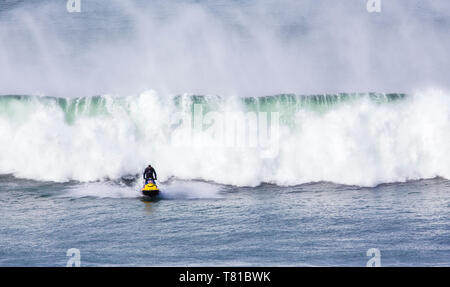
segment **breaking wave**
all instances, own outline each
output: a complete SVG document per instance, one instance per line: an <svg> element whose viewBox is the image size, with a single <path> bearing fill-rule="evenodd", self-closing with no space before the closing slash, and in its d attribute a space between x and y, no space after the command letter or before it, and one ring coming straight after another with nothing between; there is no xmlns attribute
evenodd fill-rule
<svg viewBox="0 0 450 287"><path fill-rule="evenodd" d="M175 178L185 180L202 180L241 186L254 186L264 183L283 185L294 185L308 182L327 181L343 184L371 186L383 183L435 177L450 178L450 98L443 90L429 90L408 95L400 94L342 94L309 96L297 95L278 95L255 98L236 98L188 94L170 97L150 90L137 96L121 97L108 95L82 98L63 98L9 95L0 96L0 173L30 179L62 182L73 180L84 182L119 178L126 175L137 175L149 163L156 167L160 181ZM217 145L217 135L207 128L214 124L230 131L238 131L240 123L227 117L207 119L212 112L216 116L234 114L244 115L244 125L251 123L249 114L254 114L259 125L261 115L267 116L269 144L273 150L269 156L263 152L267 147L258 142L252 145L233 142L222 145ZM201 141L180 142L177 136L182 131L195 130L196 107L200 107L201 125L192 135ZM261 135L261 125L257 126L256 134Z"/></svg>

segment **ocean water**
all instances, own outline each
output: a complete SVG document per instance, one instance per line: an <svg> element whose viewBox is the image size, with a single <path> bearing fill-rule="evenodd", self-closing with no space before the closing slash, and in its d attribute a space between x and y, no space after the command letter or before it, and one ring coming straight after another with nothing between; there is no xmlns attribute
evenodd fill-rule
<svg viewBox="0 0 450 287"><path fill-rule="evenodd" d="M65 1L35 0L26 1L0 0L0 266L66 266L74 249L80 251L80 266L366 266L377 249L381 266L450 266L450 131L449 32L450 6L449 1L383 1L382 13L369 13L365 1L302 0L264 1L157 1L81 0L81 12L68 13ZM150 163L157 169L161 197L149 202L140 195L142 170Z"/></svg>
<svg viewBox="0 0 450 287"><path fill-rule="evenodd" d="M66 253L69 248L79 248L81 266L364 266L371 257L366 254L369 248L378 248L381 255L381 266L448 266L450 255L450 220L448 211L450 206L450 181L440 178L392 184L385 184L371 188L365 188L324 183L313 183L287 187L266 184L255 187L236 187L204 182L173 181L161 183L162 195L160 200L150 202L142 200L135 188L110 182L85 184L75 183L55 183L18 180L10 176L1 176L0 181L0 205L2 212L0 262L1 266L65 266L70 258Z"/></svg>

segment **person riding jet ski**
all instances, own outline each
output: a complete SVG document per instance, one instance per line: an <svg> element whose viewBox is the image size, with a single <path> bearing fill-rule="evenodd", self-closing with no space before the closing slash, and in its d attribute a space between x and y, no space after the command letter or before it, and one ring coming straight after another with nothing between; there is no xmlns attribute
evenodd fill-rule
<svg viewBox="0 0 450 287"><path fill-rule="evenodd" d="M159 195L159 190L157 186L156 185L155 180L157 180L157 175L154 169L150 164L145 170L143 174L143 175L145 182L144 186L141 191L143 195L152 198L154 198Z"/></svg>
<svg viewBox="0 0 450 287"><path fill-rule="evenodd" d="M150 165L148 165L148 166L145 170L143 174L144 179L146 184L151 180L153 184L155 184L155 180L157 180L157 175L155 169Z"/></svg>

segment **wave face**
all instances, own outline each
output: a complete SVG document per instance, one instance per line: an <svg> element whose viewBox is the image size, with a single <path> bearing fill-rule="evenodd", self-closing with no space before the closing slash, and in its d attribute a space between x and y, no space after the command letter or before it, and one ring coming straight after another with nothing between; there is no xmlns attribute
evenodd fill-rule
<svg viewBox="0 0 450 287"><path fill-rule="evenodd" d="M63 98L28 96L0 96L0 173L37 180L62 182L72 180L85 182L138 174L149 163L156 167L160 181L174 177L187 180L197 179L241 186L255 186L261 183L272 183L280 185L291 185L320 181L365 186L371 186L383 183L437 177L450 178L450 98L444 91L434 90L409 95L397 94L346 94L307 96L297 95L279 95L257 98L223 98L218 96L184 95L172 97L149 91L133 97L102 96L82 98ZM217 145L217 130L210 126L223 127L227 132L225 141L241 126L231 115L245 115L246 132L251 133L251 115L267 115L268 128L257 124L257 135L265 128L270 136L269 145L275 145L276 149L268 155L263 152L267 146L262 144L250 145L235 142ZM201 114L201 125L196 127L196 112ZM192 137L187 140L179 135L187 132ZM261 117L256 117L258 124L262 122Z"/></svg>

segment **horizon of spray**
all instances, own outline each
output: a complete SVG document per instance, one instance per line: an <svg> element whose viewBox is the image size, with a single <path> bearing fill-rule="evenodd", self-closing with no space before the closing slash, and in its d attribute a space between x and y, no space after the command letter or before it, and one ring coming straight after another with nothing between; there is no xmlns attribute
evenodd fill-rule
<svg viewBox="0 0 450 287"><path fill-rule="evenodd" d="M247 96L259 96L287 93L303 94L345 92L412 92L417 89L433 87L446 89L450 88L448 77L450 41L450 3L446 1L382 1L382 13L368 13L365 0L337 1L324 0L289 1L151 1L120 1L82 0L82 13L67 13L65 1L9 1L0 2L0 94L39 94L64 97L78 97L108 94L137 95L146 90L153 89L164 95L190 93Z"/></svg>

